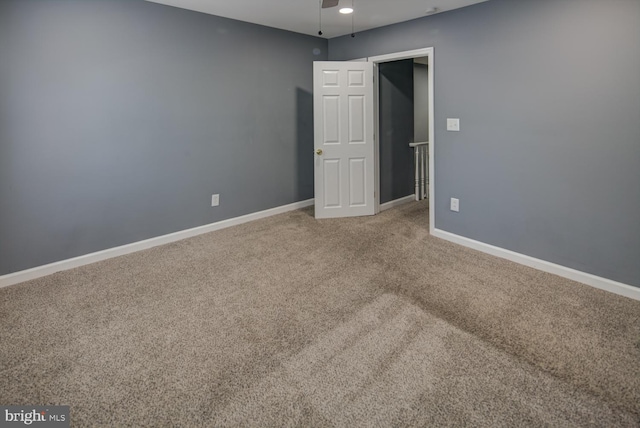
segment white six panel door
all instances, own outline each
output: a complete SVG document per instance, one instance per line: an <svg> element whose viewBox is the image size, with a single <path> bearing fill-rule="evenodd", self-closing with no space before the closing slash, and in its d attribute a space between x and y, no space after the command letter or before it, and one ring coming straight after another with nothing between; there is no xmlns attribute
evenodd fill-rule
<svg viewBox="0 0 640 428"><path fill-rule="evenodd" d="M373 215L375 207L374 200L374 141L373 64L368 62L314 62L314 89L315 211L315 218L328 218Z"/></svg>

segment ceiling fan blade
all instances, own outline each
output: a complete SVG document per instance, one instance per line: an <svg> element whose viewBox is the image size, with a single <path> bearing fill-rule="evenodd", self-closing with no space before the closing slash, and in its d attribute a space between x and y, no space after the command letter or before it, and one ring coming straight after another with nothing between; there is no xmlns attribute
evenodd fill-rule
<svg viewBox="0 0 640 428"><path fill-rule="evenodd" d="M337 6L339 2L339 0L322 0L322 8L329 8Z"/></svg>

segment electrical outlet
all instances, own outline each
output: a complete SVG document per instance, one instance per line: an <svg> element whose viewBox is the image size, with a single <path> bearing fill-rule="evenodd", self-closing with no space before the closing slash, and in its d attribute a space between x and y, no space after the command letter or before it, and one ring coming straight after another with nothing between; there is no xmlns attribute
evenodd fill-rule
<svg viewBox="0 0 640 428"><path fill-rule="evenodd" d="M460 131L460 119L456 118L448 118L447 121L447 131Z"/></svg>
<svg viewBox="0 0 640 428"><path fill-rule="evenodd" d="M459 199L455 198L451 198L450 203L450 210L454 212L459 212Z"/></svg>
<svg viewBox="0 0 640 428"><path fill-rule="evenodd" d="M218 206L219 204L219 194L213 194L211 200L211 206Z"/></svg>

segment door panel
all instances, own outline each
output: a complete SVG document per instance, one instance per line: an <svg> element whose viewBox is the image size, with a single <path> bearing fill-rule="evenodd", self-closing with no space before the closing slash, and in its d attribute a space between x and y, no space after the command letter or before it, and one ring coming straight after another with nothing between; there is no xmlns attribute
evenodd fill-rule
<svg viewBox="0 0 640 428"><path fill-rule="evenodd" d="M340 184L341 182L340 159L322 159L323 167L323 171L325 192L324 204L323 208L341 208L341 188Z"/></svg>
<svg viewBox="0 0 640 428"><path fill-rule="evenodd" d="M366 162L364 158L359 158L357 159L351 158L349 167L350 177L350 207L361 207L366 205L366 192L367 188L366 183Z"/></svg>
<svg viewBox="0 0 640 428"><path fill-rule="evenodd" d="M324 140L324 144L340 144L340 112L339 97L335 96L327 96L323 98L323 111L324 135L323 133Z"/></svg>
<svg viewBox="0 0 640 428"><path fill-rule="evenodd" d="M365 137L365 98L362 96L349 96L349 144L366 144Z"/></svg>
<svg viewBox="0 0 640 428"><path fill-rule="evenodd" d="M329 218L368 215L373 215L375 207L374 170L374 131L373 64L366 62L314 62L314 83L315 175L315 218Z"/></svg>

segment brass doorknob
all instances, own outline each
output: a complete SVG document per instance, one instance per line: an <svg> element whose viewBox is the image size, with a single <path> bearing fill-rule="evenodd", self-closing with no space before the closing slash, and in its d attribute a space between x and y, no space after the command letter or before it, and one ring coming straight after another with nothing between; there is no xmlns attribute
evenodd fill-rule
<svg viewBox="0 0 640 428"><path fill-rule="evenodd" d="M316 152L317 155L322 155L323 152L322 149L317 149Z"/></svg>

